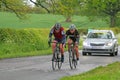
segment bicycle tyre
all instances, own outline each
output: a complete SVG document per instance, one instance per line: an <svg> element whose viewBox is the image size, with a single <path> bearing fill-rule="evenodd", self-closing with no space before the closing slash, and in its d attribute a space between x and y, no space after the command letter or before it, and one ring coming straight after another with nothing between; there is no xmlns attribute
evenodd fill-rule
<svg viewBox="0 0 120 80"><path fill-rule="evenodd" d="M72 49L70 49L69 52L69 64L71 69L73 69L73 58Z"/></svg>
<svg viewBox="0 0 120 80"><path fill-rule="evenodd" d="M59 49L56 50L59 50L55 52L57 52L57 59L58 69L60 70L62 65L61 58L61 54Z"/></svg>
<svg viewBox="0 0 120 80"><path fill-rule="evenodd" d="M52 65L52 69L55 70L57 65L57 56L55 52L53 55Z"/></svg>
<svg viewBox="0 0 120 80"><path fill-rule="evenodd" d="M77 60L76 55L77 54L73 53L73 60L74 68L76 68L77 64Z"/></svg>

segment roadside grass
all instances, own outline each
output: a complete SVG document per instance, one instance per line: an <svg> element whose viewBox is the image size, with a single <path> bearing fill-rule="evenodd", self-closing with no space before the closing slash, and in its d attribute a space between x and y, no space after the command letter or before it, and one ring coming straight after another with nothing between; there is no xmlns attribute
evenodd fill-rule
<svg viewBox="0 0 120 80"><path fill-rule="evenodd" d="M34 28L17 29L6 28L0 28L0 59L9 58L23 57L34 56L44 55L48 55L52 54L52 50L50 46L49 48L48 41L48 37L50 29L46 28L45 29L41 28L38 29ZM68 48L64 49L67 50L67 49Z"/></svg>
<svg viewBox="0 0 120 80"><path fill-rule="evenodd" d="M78 28L96 28L94 27L99 28L109 26L109 24L108 24L104 21L100 19L98 19L93 22L92 22L87 18L89 17L83 16L73 16L72 18L72 22L67 23L65 22L65 18L61 15L45 14L28 14L29 18L28 16L28 19L24 20L19 20L16 16L16 15L12 13L0 12L0 19L1 17L0 22L0 28L19 28L17 29L22 28L51 28L51 26L53 26L56 22L60 22L64 27L69 27L70 24L74 23L77 27Z"/></svg>
<svg viewBox="0 0 120 80"><path fill-rule="evenodd" d="M9 54L8 52L8 54L4 54L0 55L0 59L4 59L8 58L6 59L11 58L15 58L26 57L37 56L46 55L50 55L52 52L51 48L50 48L46 50L35 51L27 52L21 52Z"/></svg>
<svg viewBox="0 0 120 80"><path fill-rule="evenodd" d="M32 28L27 29L29 28L25 29L15 29L5 28L1 28L0 31L0 59L7 58L20 57L33 56L50 54L52 53L51 50L52 52L51 48L49 48L47 41L48 43L48 37L49 29L41 29L43 28L39 29Z"/></svg>
<svg viewBox="0 0 120 80"><path fill-rule="evenodd" d="M90 71L77 75L65 77L64 77L59 80L120 80L120 62L117 62L113 63L103 67L104 66L101 66Z"/></svg>

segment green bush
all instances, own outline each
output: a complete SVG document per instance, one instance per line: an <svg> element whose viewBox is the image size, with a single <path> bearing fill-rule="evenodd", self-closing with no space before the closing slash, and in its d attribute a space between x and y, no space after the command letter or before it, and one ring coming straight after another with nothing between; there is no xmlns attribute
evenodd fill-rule
<svg viewBox="0 0 120 80"><path fill-rule="evenodd" d="M46 29L15 29L3 28L5 29L0 29L0 52L1 50L0 54L8 54L12 53L25 52L35 51L42 50L46 50L48 47L47 40L48 32L50 32Z"/></svg>
<svg viewBox="0 0 120 80"><path fill-rule="evenodd" d="M120 33L120 28L118 27L114 27L116 28L109 28L116 34Z"/></svg>

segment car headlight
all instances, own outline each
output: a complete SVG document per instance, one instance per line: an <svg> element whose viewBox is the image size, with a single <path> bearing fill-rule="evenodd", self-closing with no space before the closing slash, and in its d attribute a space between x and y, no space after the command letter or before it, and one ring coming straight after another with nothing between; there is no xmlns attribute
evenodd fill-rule
<svg viewBox="0 0 120 80"><path fill-rule="evenodd" d="M89 46L89 43L85 42L83 42L83 46Z"/></svg>
<svg viewBox="0 0 120 80"><path fill-rule="evenodd" d="M114 44L112 42L108 42L107 44L106 42L106 46L112 46Z"/></svg>

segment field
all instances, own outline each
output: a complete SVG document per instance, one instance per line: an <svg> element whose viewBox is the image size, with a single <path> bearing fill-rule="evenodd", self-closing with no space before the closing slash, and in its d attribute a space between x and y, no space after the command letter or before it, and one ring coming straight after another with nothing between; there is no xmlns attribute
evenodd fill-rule
<svg viewBox="0 0 120 80"><path fill-rule="evenodd" d="M87 18L89 17L83 16L73 16L72 18L72 22L68 23L65 22L65 18L64 17L60 15L44 14L28 14L28 18L25 20L19 20L16 16L15 14L11 13L0 12L0 28L49 28L55 24L56 22L60 22L64 27L69 27L70 24L73 23L78 27L76 28L99 28L104 27L102 28L109 26L109 24L108 24L103 20L98 19L93 22L92 22Z"/></svg>

